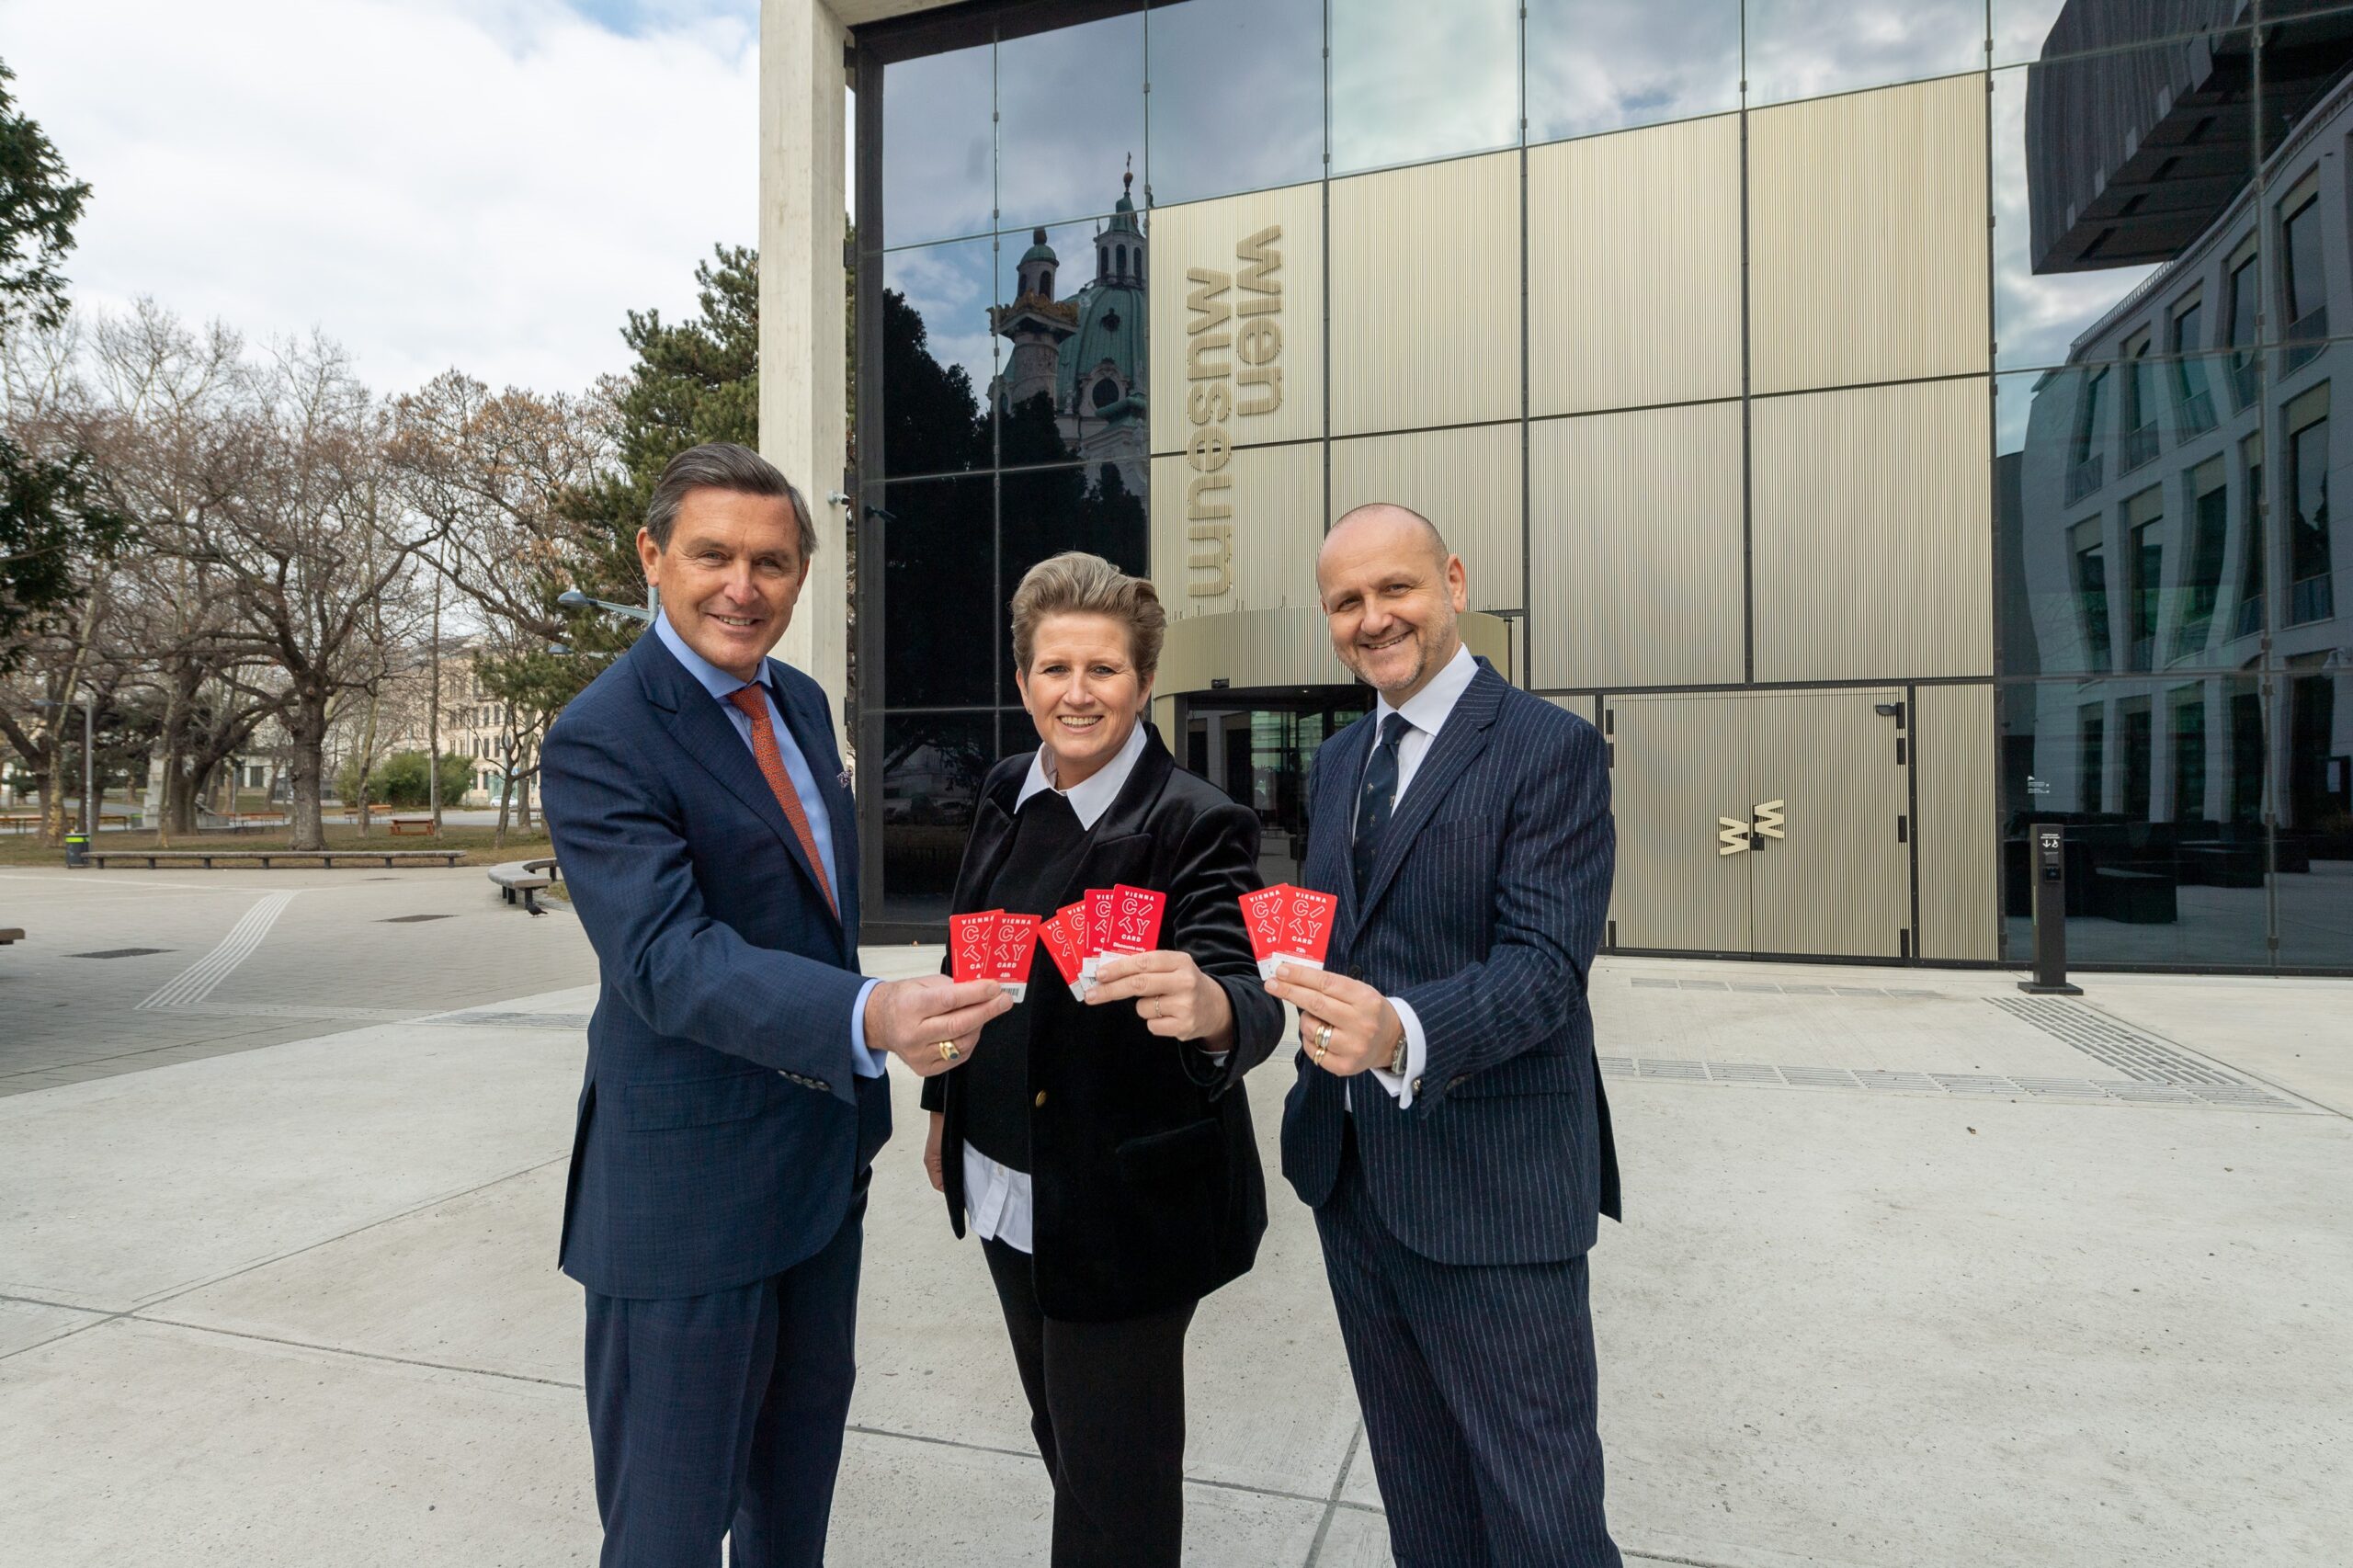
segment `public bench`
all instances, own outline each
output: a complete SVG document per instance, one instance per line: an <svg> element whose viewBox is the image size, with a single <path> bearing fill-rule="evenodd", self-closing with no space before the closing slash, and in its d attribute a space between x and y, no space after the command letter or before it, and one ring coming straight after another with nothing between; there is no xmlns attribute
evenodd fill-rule
<svg viewBox="0 0 2353 1568"><path fill-rule="evenodd" d="M0 945L7 945L23 940L26 933L20 928L0 928Z"/></svg>
<svg viewBox="0 0 2353 1568"><path fill-rule="evenodd" d="M395 835L416 834L430 835L437 832L437 825L431 816L394 816L390 819L390 832Z"/></svg>
<svg viewBox="0 0 2353 1568"><path fill-rule="evenodd" d="M276 864L296 864L332 868L341 862L392 868L433 863L453 868L463 856L464 850L385 850L344 848L309 851L265 848L242 848L225 846L217 848L183 850L139 849L92 849L87 856L90 862L102 868L116 863L155 869L166 866L196 866L212 869L217 862L258 863L265 869Z"/></svg>
<svg viewBox="0 0 2353 1568"><path fill-rule="evenodd" d="M499 888L506 902L511 904L517 903L518 893L523 906L532 915L544 914L536 898L537 892L553 885L561 878L556 860L551 857L517 862L504 863L488 869L489 879Z"/></svg>

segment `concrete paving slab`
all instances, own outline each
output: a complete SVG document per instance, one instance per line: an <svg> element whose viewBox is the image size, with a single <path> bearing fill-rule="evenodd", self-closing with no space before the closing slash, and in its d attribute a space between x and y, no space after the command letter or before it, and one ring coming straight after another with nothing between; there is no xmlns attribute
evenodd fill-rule
<svg viewBox="0 0 2353 1568"><path fill-rule="evenodd" d="M594 1562L598 1544L587 1438L578 1392L524 1381L446 1372L120 1319L0 1361L0 1473L8 1476L7 1557L49 1568L183 1568L191 1563L255 1565L291 1563L525 1565Z"/></svg>
<svg viewBox="0 0 2353 1568"><path fill-rule="evenodd" d="M1379 1510L1383 1506L1379 1490L1376 1468L1369 1445L1359 1432L1339 1494L1340 1501L1365 1508Z"/></svg>
<svg viewBox="0 0 2353 1568"><path fill-rule="evenodd" d="M566 1162L558 1161L176 1297L145 1317L396 1359L546 1381L577 1388L582 1379L584 1292L555 1267Z"/></svg>
<svg viewBox="0 0 2353 1568"><path fill-rule="evenodd" d="M102 1315L43 1302L0 1299L0 1358L4 1358L101 1321Z"/></svg>
<svg viewBox="0 0 2353 1568"><path fill-rule="evenodd" d="M1685 1540L1699 1557L1737 1562L1779 1551L1797 1559L1927 1565L2084 1562L2091 1551L2145 1564L2333 1563L2353 1526L2343 1479L2353 1437L2353 1246L2341 1218L2353 1203L2353 1127L2336 1118L1757 1092L1631 1082L1611 1086L1631 1224L1605 1227L1593 1274L1613 1525L1637 1546Z"/></svg>
<svg viewBox="0 0 2353 1568"><path fill-rule="evenodd" d="M974 1568L1022 1568L1045 1562L1051 1539L1051 1496L1042 1467L1033 1455L1021 1456L853 1432L847 1441L826 1559L837 1568L899 1568L924 1563L971 1565ZM1187 1488L1184 1562L1191 1568L1247 1568L1306 1562L1324 1511L1323 1504L1192 1484Z"/></svg>
<svg viewBox="0 0 2353 1568"><path fill-rule="evenodd" d="M2091 1005L2342 1113L2353 1117L2353 983L2270 978L2076 975Z"/></svg>
<svg viewBox="0 0 2353 1568"><path fill-rule="evenodd" d="M109 1312L148 1302L560 1157L569 1150L583 1042L577 1033L392 1025L0 1099L0 1291Z"/></svg>

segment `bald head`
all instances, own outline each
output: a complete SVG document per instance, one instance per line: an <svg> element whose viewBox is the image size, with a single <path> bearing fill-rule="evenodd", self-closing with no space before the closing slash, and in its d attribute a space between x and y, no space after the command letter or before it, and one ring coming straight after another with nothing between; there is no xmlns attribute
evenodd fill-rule
<svg viewBox="0 0 2353 1568"><path fill-rule="evenodd" d="M1347 510L1335 523L1319 552L1319 576L1322 561L1338 540L1344 550L1376 540L1384 552L1417 549L1426 552L1434 569L1442 574L1449 553L1440 531L1427 517L1401 504L1371 501ZM1357 533L1359 539L1342 540L1343 533Z"/></svg>
<svg viewBox="0 0 2353 1568"><path fill-rule="evenodd" d="M1339 518L1324 539L1316 562L1319 590L1336 655L1351 670L1398 707L1420 690L1456 653L1461 646L1457 618L1467 607L1466 574L1461 560L1449 552L1438 529L1426 517L1401 504L1373 503L1353 508Z"/></svg>

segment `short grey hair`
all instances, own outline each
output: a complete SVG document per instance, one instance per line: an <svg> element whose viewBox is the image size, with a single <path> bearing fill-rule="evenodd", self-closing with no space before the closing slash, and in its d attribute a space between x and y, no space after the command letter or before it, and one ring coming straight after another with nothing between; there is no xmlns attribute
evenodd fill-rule
<svg viewBox="0 0 2353 1568"><path fill-rule="evenodd" d="M818 541L812 516L804 497L779 469L751 449L733 442L710 442L692 447L671 459L660 475L649 499L644 527L658 548L666 551L684 499L696 489L712 489L787 500L795 517L801 563L805 566L816 551Z"/></svg>

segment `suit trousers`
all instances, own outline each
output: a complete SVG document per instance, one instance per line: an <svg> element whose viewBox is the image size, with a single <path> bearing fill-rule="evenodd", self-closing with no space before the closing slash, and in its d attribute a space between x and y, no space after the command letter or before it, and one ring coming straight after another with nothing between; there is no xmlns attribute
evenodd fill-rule
<svg viewBox="0 0 2353 1568"><path fill-rule="evenodd" d="M598 1505L605 1532L602 1568L716 1568L725 1537L733 1568L821 1568L855 1373L854 1339L865 1195L862 1183L835 1234L820 1251L779 1275L688 1299L634 1300L587 1293L585 1378Z"/></svg>
<svg viewBox="0 0 2353 1568"><path fill-rule="evenodd" d="M1461 1266L1438 1263L1409 1249L1388 1232L1372 1206L1351 1125L1345 1134L1338 1181L1316 1220L1398 1568L1620 1568L1604 1517L1602 1456L1596 1426L1597 1389L1586 1257L1529 1265Z"/></svg>
<svg viewBox="0 0 2353 1568"><path fill-rule="evenodd" d="M983 1243L1032 1415L1032 1432L1054 1487L1051 1568L1178 1568L1181 1553L1185 1430L1184 1342L1197 1302L1118 1322L1076 1322L1045 1317L1037 1303L1029 1255L991 1239Z"/></svg>

